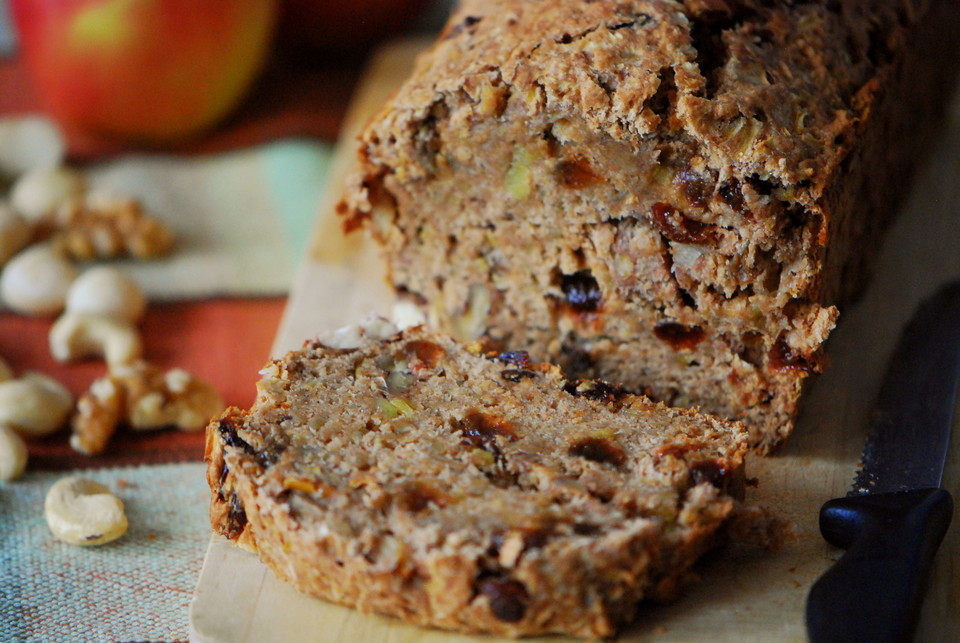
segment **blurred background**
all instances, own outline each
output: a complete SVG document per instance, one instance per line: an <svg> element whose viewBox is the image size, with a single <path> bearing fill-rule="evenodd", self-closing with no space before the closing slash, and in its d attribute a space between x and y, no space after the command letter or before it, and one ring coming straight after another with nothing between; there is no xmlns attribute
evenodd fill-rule
<svg viewBox="0 0 960 643"><path fill-rule="evenodd" d="M60 234L85 234L72 226L78 211L94 247L101 245L104 226L124 235L120 222L132 212L152 229L167 229L172 242L156 253L136 253L128 243L117 252L69 253L53 262L67 289L94 268L109 267L134 283L147 299L145 315L129 325L142 342L142 359L159 373L180 369L216 390L223 406L247 407L254 401L258 371L269 358L297 271L304 263L329 182L344 121L369 61L392 39L419 37L424 46L442 26L454 0L0 0L0 367L0 387L36 371L64 386L73 405L112 370L102 357L64 359L53 356L49 339L56 321L70 313L64 291L56 306L31 310L7 295L17 273L29 299L33 282L23 274L24 257ZM71 445L71 422L67 419L42 434L25 434L26 470L0 480L0 640L185 640L189 634L188 611L210 538L202 427L134 431L120 423L100 453L81 453ZM123 538L100 548L76 548L58 541L46 526L42 508L48 488L65 475L81 475L106 485L124 501L130 526Z"/></svg>
<svg viewBox="0 0 960 643"><path fill-rule="evenodd" d="M172 253L156 261L114 256L107 262L135 279L147 296L151 310L144 322L145 340L159 358L215 380L228 404L245 405L250 401L257 370L266 359L297 268L301 264L327 184L332 157L349 106L370 58L388 41L420 37L426 44L442 26L455 0L0 0L0 205L11 201L18 181L27 184L30 167L42 174L50 165L65 169L90 192L106 192L133 199L176 235ZM62 364L50 357L46 337L53 319L4 308L0 300L0 353L17 372L36 368L52 373L79 395L103 369L103 363ZM35 464L73 464L75 459L62 440L33 444ZM152 446L132 447L139 457L197 457L203 444L192 438L185 454L169 449L158 456ZM128 461L134 456L125 451L112 457ZM92 463L114 463L109 453Z"/></svg>
<svg viewBox="0 0 960 643"><path fill-rule="evenodd" d="M171 231L174 241L169 252L148 259L117 253L75 260L77 272L105 263L134 280L149 301L148 314L140 325L147 356L165 367L184 367L215 384L227 405L248 406L259 369L269 356L296 272L303 262L328 185L331 166L346 115L370 60L392 42L412 39L425 46L442 27L456 0L0 0L0 209L33 232L22 245L0 254L0 265L47 238L65 201L105 195L134 203L146 218ZM106 370L102 360L54 360L47 339L56 315L28 312L5 300L0 273L0 355L16 374L34 369L52 375L78 397ZM68 446L66 433L29 443L33 467L63 468L198 459L203 454L200 436L160 433L156 436L119 437L122 447L97 456L79 458ZM18 194L33 194L26 206Z"/></svg>
<svg viewBox="0 0 960 643"><path fill-rule="evenodd" d="M285 136L315 136L329 140L335 138L342 113L369 53L387 39L438 31L456 0L357 0L345 3L326 0L250 0L194 2L187 0L151 0L131 3L126 0L0 0L0 115L40 110L58 121L68 139L70 159L87 159L134 147L182 152L213 151Z"/></svg>

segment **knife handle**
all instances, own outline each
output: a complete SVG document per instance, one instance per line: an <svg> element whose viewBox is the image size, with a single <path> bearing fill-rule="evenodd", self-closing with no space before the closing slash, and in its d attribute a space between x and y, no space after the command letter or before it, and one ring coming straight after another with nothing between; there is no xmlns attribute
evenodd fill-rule
<svg viewBox="0 0 960 643"><path fill-rule="evenodd" d="M827 542L848 550L814 585L809 594L806 611L807 630L812 643L853 642L907 642L913 639L932 561L952 518L953 504L951 495L943 489L929 488L889 493L870 494L833 499L824 504L820 513L820 529Z"/></svg>

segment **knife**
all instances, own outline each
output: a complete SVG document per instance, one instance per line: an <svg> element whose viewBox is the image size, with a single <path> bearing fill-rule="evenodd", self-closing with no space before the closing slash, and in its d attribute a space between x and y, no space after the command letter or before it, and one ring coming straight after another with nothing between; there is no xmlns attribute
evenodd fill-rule
<svg viewBox="0 0 960 643"><path fill-rule="evenodd" d="M960 282L953 282L922 303L901 336L884 379L870 424L860 466L850 493L824 503L819 516L821 533L828 542L848 551L811 588L806 607L807 630L812 643L868 641L872 643L911 641L915 633L929 573L937 550L950 524L954 507L951 495L940 487L947 454L960 373Z"/></svg>

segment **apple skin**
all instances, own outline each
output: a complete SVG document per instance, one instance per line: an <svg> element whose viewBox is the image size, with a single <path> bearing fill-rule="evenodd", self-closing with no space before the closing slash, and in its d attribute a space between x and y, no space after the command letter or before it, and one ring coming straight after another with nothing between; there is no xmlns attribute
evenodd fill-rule
<svg viewBox="0 0 960 643"><path fill-rule="evenodd" d="M68 133L148 144L161 144L184 140L216 125L243 98L262 67L269 52L279 8L278 0L9 0L24 59L44 107Z"/></svg>

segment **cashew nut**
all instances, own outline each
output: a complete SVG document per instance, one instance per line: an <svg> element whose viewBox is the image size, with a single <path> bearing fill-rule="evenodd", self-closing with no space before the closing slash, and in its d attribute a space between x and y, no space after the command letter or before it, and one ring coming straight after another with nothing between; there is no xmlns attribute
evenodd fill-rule
<svg viewBox="0 0 960 643"><path fill-rule="evenodd" d="M8 425L22 434L29 436L43 436L54 432L64 424L73 406L73 396L65 387L55 380L40 373L28 372L20 378L0 383L0 424Z"/></svg>
<svg viewBox="0 0 960 643"><path fill-rule="evenodd" d="M344 350L357 349L362 343L363 337L361 333L361 328L357 325L348 325L335 330L323 333L317 337L318 342L329 348Z"/></svg>
<svg viewBox="0 0 960 643"><path fill-rule="evenodd" d="M409 300L399 300L393 306L391 312L391 319L396 326L401 330L422 325L426 323L426 316L421 307Z"/></svg>
<svg viewBox="0 0 960 643"><path fill-rule="evenodd" d="M56 360L63 362L95 357L103 357L109 366L128 364L139 358L142 353L141 339L136 328L129 322L98 315L87 315L69 312L61 316L52 326L49 335L50 350Z"/></svg>
<svg viewBox="0 0 960 643"><path fill-rule="evenodd" d="M64 157L66 145L58 128L49 118L29 116L27 117L6 117L0 120L0 171L11 176L18 176L36 168L53 167L61 163Z"/></svg>
<svg viewBox="0 0 960 643"><path fill-rule="evenodd" d="M122 501L105 486L92 480L72 476L60 480L53 485L47 494L44 505L46 521L52 533L59 539L69 544L83 546L100 545L117 539L126 532L128 525Z"/></svg>
<svg viewBox="0 0 960 643"><path fill-rule="evenodd" d="M378 315L370 315L360 321L360 328L366 336L376 341L382 341L391 338L399 332L398 327L392 322Z"/></svg>
<svg viewBox="0 0 960 643"><path fill-rule="evenodd" d="M35 168L21 175L13 184L10 194L11 204L18 213L29 221L37 221L51 215L58 206L72 198L81 196L85 189L84 180L77 171L61 166Z"/></svg>
<svg viewBox="0 0 960 643"><path fill-rule="evenodd" d="M72 284L67 294L66 305L66 312L90 315L99 315L134 323L141 319L146 309L146 300L136 281L116 268L105 266L90 268L80 275Z"/></svg>
<svg viewBox="0 0 960 643"><path fill-rule="evenodd" d="M40 244L29 248L13 257L6 265L0 277L0 294L10 308L19 313L31 315L55 315L63 309L69 287L78 274L77 268L60 253L47 244Z"/></svg>
<svg viewBox="0 0 960 643"><path fill-rule="evenodd" d="M379 341L386 340L400 331L393 322L376 315L370 315L360 321L359 325L348 325L333 331L327 332L318 336L317 341L330 348L345 350L358 348L362 343L364 337Z"/></svg>
<svg viewBox="0 0 960 643"><path fill-rule="evenodd" d="M23 218L16 214L6 202L0 202L0 265L4 264L13 256L29 243L33 235L31 227Z"/></svg>
<svg viewBox="0 0 960 643"><path fill-rule="evenodd" d="M26 467L28 456L27 448L23 440L17 432L5 425L0 425L0 481L12 481L21 476Z"/></svg>

